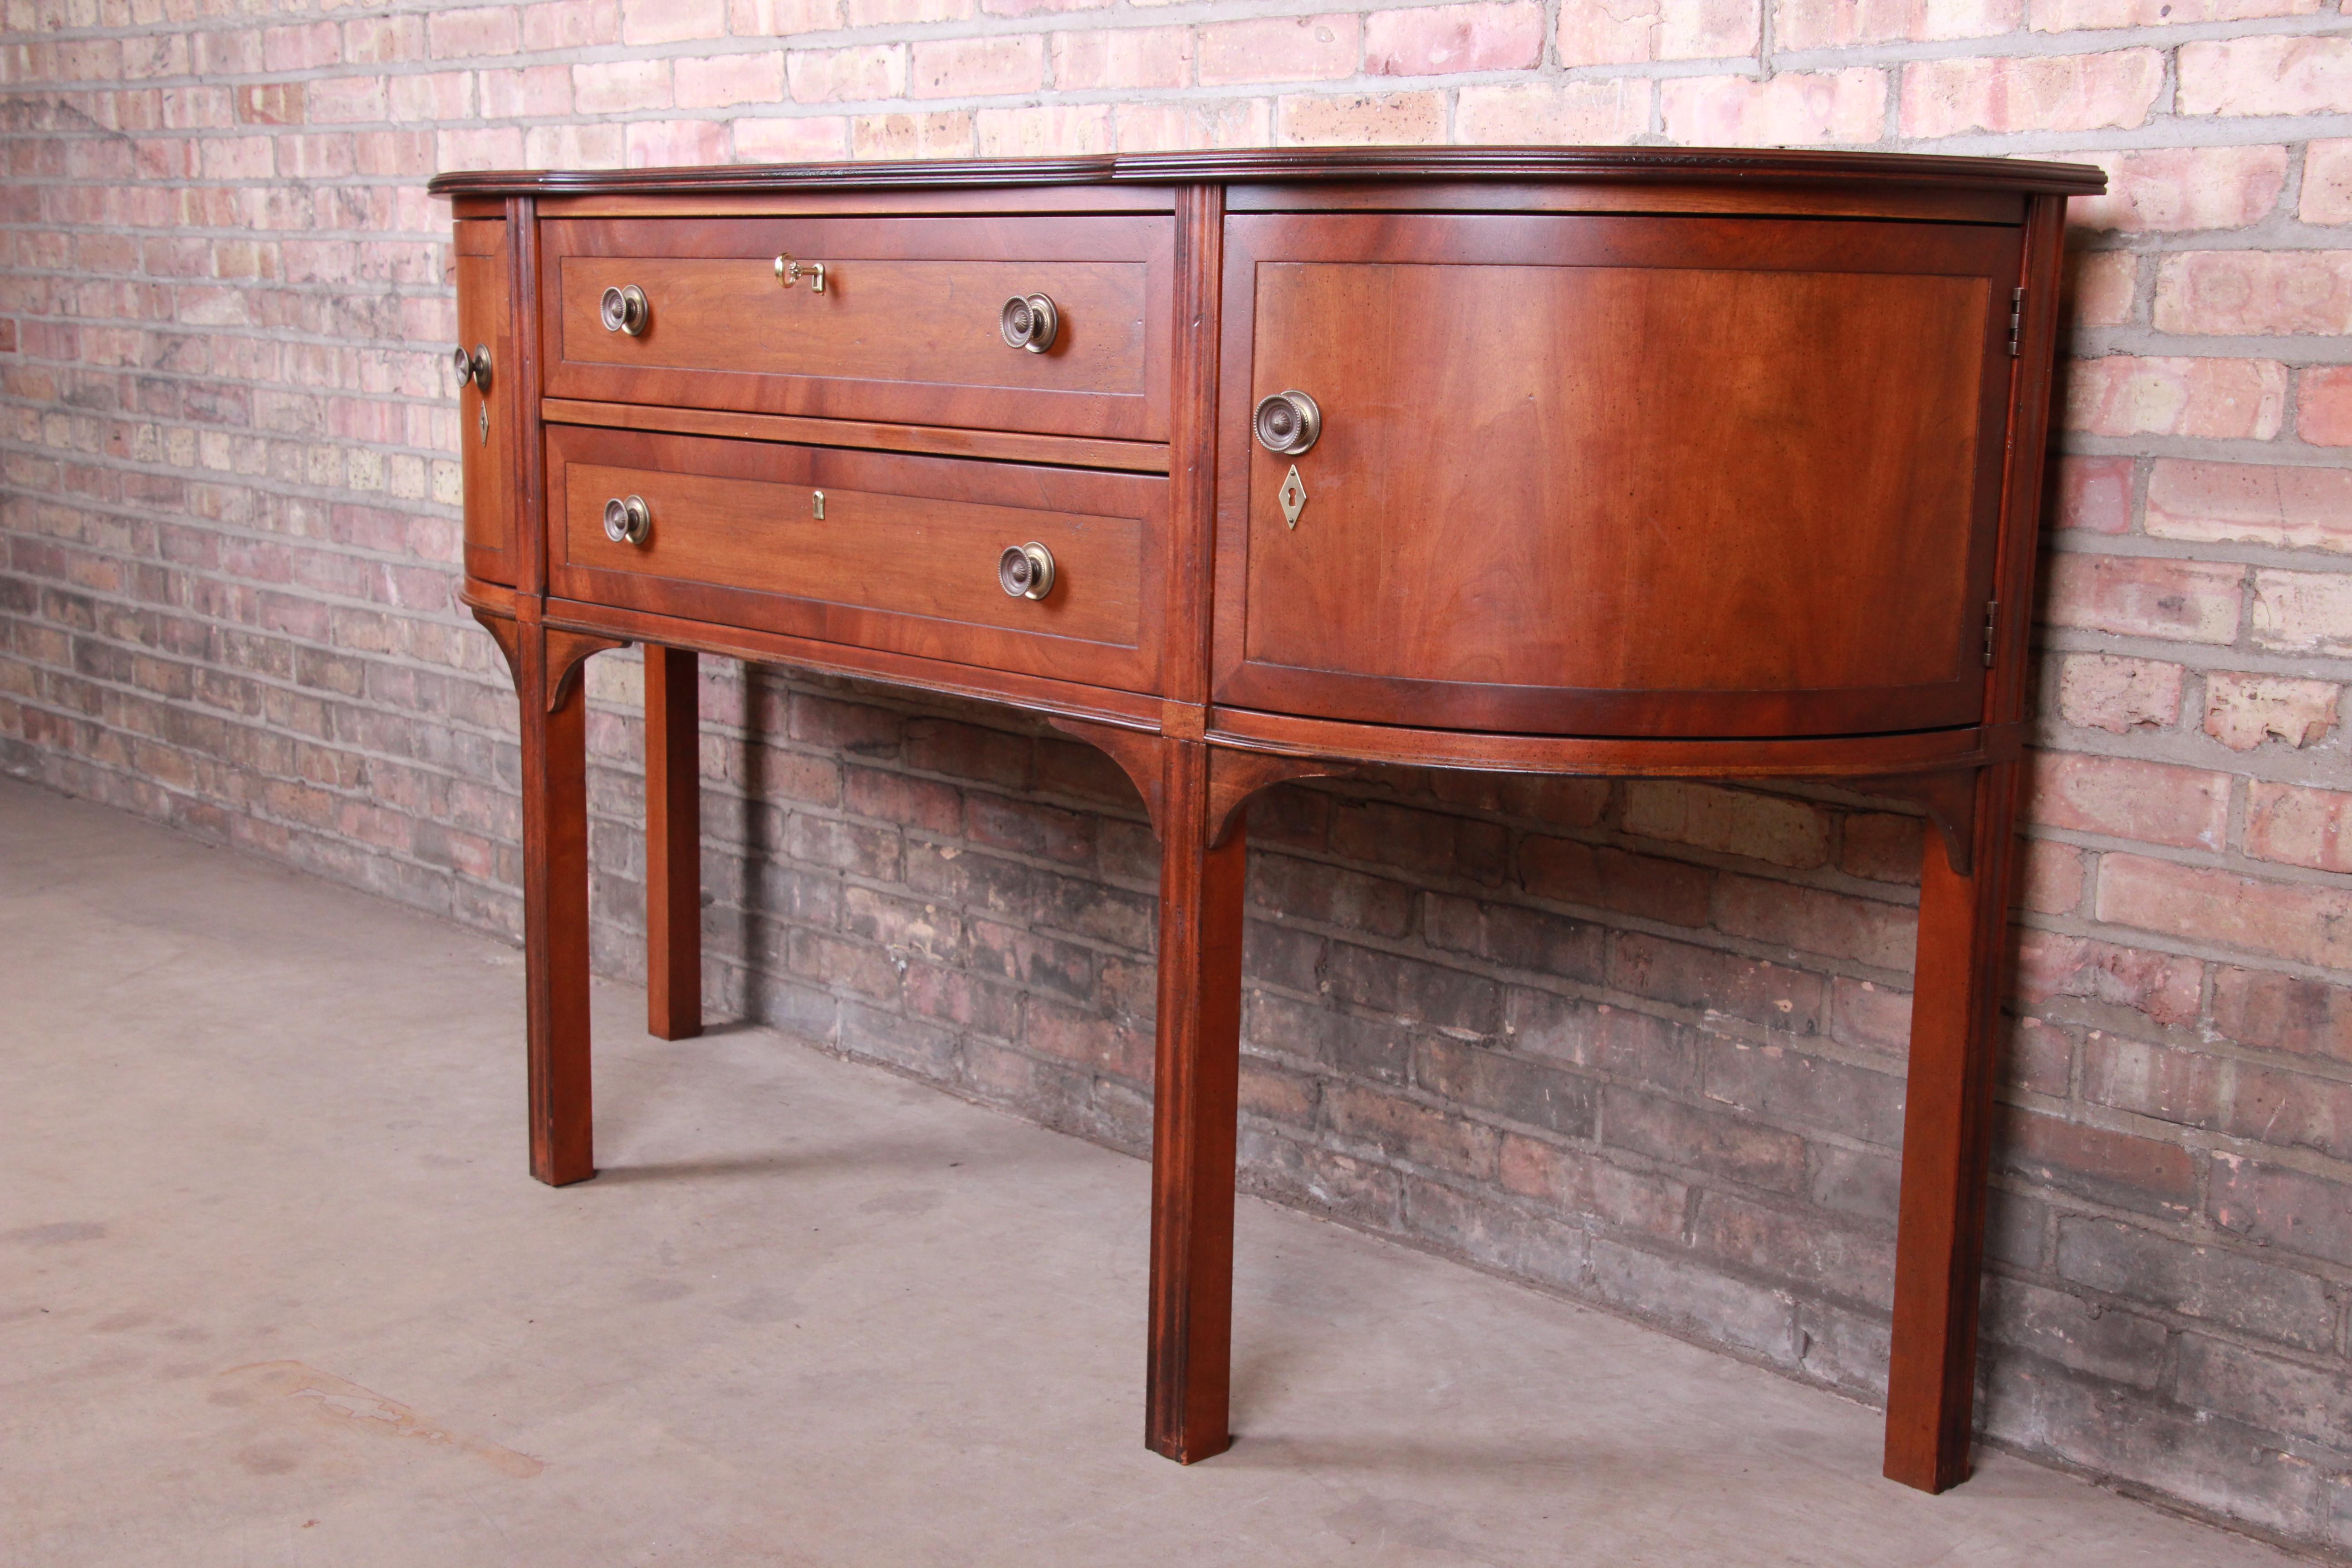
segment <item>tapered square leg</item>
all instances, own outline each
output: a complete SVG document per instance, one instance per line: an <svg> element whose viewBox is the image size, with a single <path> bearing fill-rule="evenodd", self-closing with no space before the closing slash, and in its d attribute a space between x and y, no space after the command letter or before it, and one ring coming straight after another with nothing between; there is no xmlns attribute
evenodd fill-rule
<svg viewBox="0 0 2352 1568"><path fill-rule="evenodd" d="M1906 1110L1885 1462L1886 1477L1933 1493L1955 1485L1969 1476L1987 1181L1999 1038L2017 764L2006 763L1979 770L1975 786L1971 876L1955 872L1940 835L1930 832L1925 858Z"/></svg>
<svg viewBox="0 0 2352 1568"><path fill-rule="evenodd" d="M1147 1444L1165 1456L1189 1464L1229 1447L1229 1403L1241 962L1245 847L1241 826L1213 846L1206 746L1169 741L1164 759L1157 1047L1155 1082Z"/></svg>
<svg viewBox="0 0 2352 1568"><path fill-rule="evenodd" d="M675 1040L697 1037L702 1029L699 851L700 835L698 691L698 658L695 652L648 645L644 647L648 1030L658 1038Z"/></svg>
<svg viewBox="0 0 2352 1568"><path fill-rule="evenodd" d="M519 686L520 689L529 1110L531 1172L539 1180L560 1186L594 1174L590 1070L589 956L584 691L575 674L579 642L533 622L520 627Z"/></svg>

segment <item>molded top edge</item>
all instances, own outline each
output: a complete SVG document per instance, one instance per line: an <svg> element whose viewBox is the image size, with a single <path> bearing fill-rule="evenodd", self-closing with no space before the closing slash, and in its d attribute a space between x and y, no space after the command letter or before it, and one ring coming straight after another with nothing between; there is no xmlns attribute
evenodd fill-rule
<svg viewBox="0 0 2352 1568"><path fill-rule="evenodd" d="M434 176L428 189L436 195L542 195L781 191L815 187L854 189L1146 183L1459 179L1902 185L2088 195L2105 191L2106 175L2095 166L1994 158L1843 152L1636 147L1372 147L1234 150L1060 158L728 165L593 171L452 172Z"/></svg>

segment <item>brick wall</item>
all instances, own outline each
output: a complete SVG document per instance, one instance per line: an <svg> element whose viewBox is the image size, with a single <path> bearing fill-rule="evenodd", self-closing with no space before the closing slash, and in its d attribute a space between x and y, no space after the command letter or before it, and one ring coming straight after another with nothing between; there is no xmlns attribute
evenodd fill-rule
<svg viewBox="0 0 2352 1568"><path fill-rule="evenodd" d="M421 188L436 169L1080 151L1333 140L1772 142L2090 158L2111 171L2114 195L2079 205L2016 989L1999 1166L1984 1419L1998 1438L2299 1541L2352 1546L2352 788L2339 706L2352 650L2352 27L2318 0L1502 0L1415 9L1284 11L1246 0L551 0L519 5L281 8L199 0L6 0L0 243L0 765L510 936L518 924L512 700L488 639L459 615L446 215ZM1284 789L1257 812L1248 966L1247 1179L1261 1192L1591 1300L1867 1397L1881 1382L1919 822L1837 794L1396 773L1361 785ZM1098 757L1003 717L721 666L706 679L712 990L718 1003L1128 1149L1145 1142L1154 859L1134 796ZM600 658L593 680L599 963L640 973L635 663Z"/></svg>

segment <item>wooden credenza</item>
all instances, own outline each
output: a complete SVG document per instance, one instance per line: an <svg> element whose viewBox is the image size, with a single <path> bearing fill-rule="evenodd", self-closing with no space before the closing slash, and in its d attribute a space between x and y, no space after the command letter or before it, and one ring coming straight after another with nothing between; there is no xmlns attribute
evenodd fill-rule
<svg viewBox="0 0 2352 1568"><path fill-rule="evenodd" d="M700 1028L695 658L703 650L1009 703L1102 748L1138 784L1162 845L1146 1440L1185 1462L1226 1447L1245 804L1266 784L1379 763L1561 773L1826 779L1916 802L1928 814L1906 1112L1885 1474L1935 1490L1967 1475L1996 1023L2064 200L2104 186L2084 166L1883 155L1626 149L1240 152L1030 162L443 175L455 209L468 603L508 655L521 696L531 1171L553 1184L592 1176L584 710L578 671L593 651L641 642L646 657L651 1026L668 1038Z"/></svg>

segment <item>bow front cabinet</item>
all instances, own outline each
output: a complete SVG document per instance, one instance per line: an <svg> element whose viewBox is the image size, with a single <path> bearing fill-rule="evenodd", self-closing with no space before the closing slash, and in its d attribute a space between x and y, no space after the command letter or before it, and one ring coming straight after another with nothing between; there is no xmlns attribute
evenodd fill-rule
<svg viewBox="0 0 2352 1568"><path fill-rule="evenodd" d="M467 602L507 654L521 696L531 1170L552 1184L592 1176L583 659L633 641L646 650L651 1026L671 1038L700 1027L695 668L704 651L1011 704L1102 748L1138 784L1162 847L1146 1429L1152 1448L1188 1462L1226 1447L1244 815L1266 784L1380 763L1577 774L1837 780L1928 814L1900 1198L1885 1473L1933 1490L1967 1475L1998 1003L2064 200L2103 188L2097 170L2038 163L1791 153L1476 148L1255 152L1018 162L444 175L433 186L454 204Z"/></svg>

